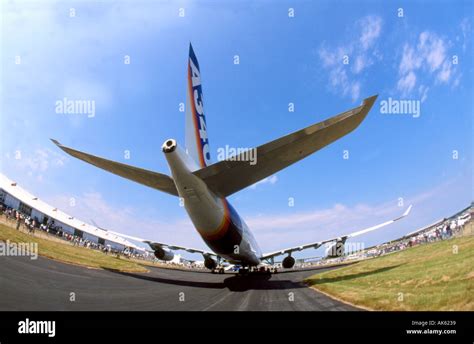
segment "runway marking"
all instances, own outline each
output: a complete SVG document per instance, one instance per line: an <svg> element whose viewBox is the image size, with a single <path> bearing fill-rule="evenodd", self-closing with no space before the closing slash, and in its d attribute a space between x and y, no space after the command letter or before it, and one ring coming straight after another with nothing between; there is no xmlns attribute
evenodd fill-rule
<svg viewBox="0 0 474 344"><path fill-rule="evenodd" d="M220 303L225 299L231 295L233 295L232 293L228 293L221 298L213 303L209 306L203 309L202 310L202 311L206 311L215 306L219 303ZM225 290L222 292L226 292Z"/></svg>
<svg viewBox="0 0 474 344"><path fill-rule="evenodd" d="M238 308L239 311L246 310L249 304L249 300L251 295L251 293L249 292L244 293L246 294L242 301L242 299L241 298L241 302Z"/></svg>

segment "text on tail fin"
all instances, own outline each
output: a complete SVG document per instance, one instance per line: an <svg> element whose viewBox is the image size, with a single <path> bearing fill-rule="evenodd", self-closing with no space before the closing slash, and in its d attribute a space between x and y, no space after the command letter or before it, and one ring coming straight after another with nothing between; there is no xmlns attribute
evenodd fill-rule
<svg viewBox="0 0 474 344"><path fill-rule="evenodd" d="M191 45L190 46L188 65L188 78L187 82L188 86L187 94L186 125L186 147L190 156L194 158L201 168L208 165L210 161L210 154L209 143L203 105L203 98L200 71L198 62Z"/></svg>

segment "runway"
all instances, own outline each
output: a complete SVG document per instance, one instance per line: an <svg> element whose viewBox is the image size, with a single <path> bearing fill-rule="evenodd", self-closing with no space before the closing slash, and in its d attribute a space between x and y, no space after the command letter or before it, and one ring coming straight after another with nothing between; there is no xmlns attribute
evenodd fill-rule
<svg viewBox="0 0 474 344"><path fill-rule="evenodd" d="M305 286L300 283L304 278L328 269L297 271L281 273L270 276L238 276L228 273L221 275L204 272L197 272L148 267L150 273L129 273L85 268L66 264L40 257L36 260L31 260L27 257L0 257L0 310L21 310L25 311L42 310L62 310L157 311L315 311L342 311L358 309L332 299Z"/></svg>

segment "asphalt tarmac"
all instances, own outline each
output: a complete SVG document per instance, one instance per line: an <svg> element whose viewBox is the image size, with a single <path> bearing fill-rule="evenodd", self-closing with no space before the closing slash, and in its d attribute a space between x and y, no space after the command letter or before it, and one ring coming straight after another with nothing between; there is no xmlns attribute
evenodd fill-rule
<svg viewBox="0 0 474 344"><path fill-rule="evenodd" d="M75 266L40 257L36 260L32 260L28 257L5 257L0 257L0 310L20 310L29 311L66 310L157 311L342 311L358 309L335 300L304 286L301 282L304 278L328 269L294 271L275 274L271 276L258 275L240 276L230 273L220 275L202 271L188 271L149 267L150 273L128 273Z"/></svg>

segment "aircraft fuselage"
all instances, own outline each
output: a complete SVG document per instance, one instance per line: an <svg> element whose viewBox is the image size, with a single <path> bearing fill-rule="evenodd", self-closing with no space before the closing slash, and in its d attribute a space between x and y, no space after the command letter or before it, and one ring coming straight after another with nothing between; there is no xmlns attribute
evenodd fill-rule
<svg viewBox="0 0 474 344"><path fill-rule="evenodd" d="M260 264L261 251L255 239L246 224L229 202L224 198L217 197L207 186L203 181L191 172L197 169L196 163L177 145L175 140L170 139L165 141L162 147L173 177L179 195L184 202L184 206L194 226L202 238L212 251L232 263L253 266Z"/></svg>

